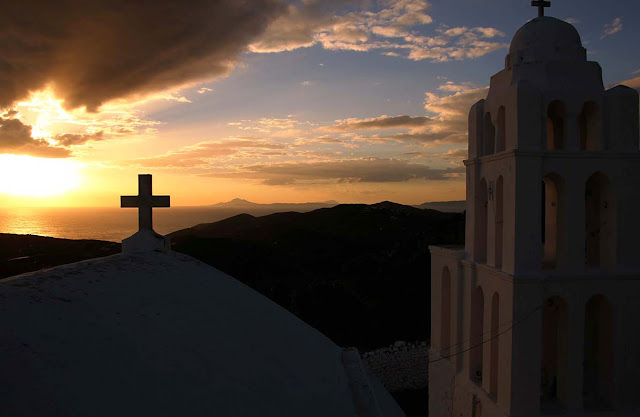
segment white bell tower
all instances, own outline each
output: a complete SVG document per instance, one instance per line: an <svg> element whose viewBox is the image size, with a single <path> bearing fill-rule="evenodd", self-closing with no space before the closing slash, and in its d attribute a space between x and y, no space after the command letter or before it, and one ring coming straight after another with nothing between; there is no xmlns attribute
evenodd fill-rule
<svg viewBox="0 0 640 417"><path fill-rule="evenodd" d="M640 370L640 333L634 320L640 317L640 215L640 168L638 92L622 85L605 91L600 64L588 60L577 30L569 23L544 15L545 0L531 2L540 9L539 16L525 24L513 37L504 70L492 76L488 96L471 107L469 118L469 159L464 162L467 168L466 242L464 249L431 246L431 327L430 416L536 416L559 413L613 412L615 416L640 407L640 398L634 390Z"/></svg>

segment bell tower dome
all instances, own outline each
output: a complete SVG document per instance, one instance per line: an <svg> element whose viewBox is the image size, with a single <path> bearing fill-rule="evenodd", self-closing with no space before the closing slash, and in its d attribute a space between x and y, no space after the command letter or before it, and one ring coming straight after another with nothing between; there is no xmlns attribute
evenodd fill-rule
<svg viewBox="0 0 640 417"><path fill-rule="evenodd" d="M506 68L531 63L549 61L586 61L586 50L582 45L579 34L573 26L567 22L551 17L543 16L531 20L519 29L513 37L505 63Z"/></svg>

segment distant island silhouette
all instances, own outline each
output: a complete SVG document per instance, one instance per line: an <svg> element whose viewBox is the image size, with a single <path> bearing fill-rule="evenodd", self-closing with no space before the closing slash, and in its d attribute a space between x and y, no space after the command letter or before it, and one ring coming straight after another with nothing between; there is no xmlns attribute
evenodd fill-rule
<svg viewBox="0 0 640 417"><path fill-rule="evenodd" d="M257 203L239 198L235 198L227 202L222 202L210 205L210 207L219 208L255 208L276 209L281 207L289 209L298 208L306 210L327 207L332 207L338 205L339 202L332 200L320 202L292 203Z"/></svg>
<svg viewBox="0 0 640 417"><path fill-rule="evenodd" d="M229 201L213 204L208 206L215 208L229 208L234 209L238 208L269 209L282 209L283 211L296 210L303 210L307 211L325 207L333 207L340 204L338 201L332 200L317 202L295 203L256 203L240 198L235 198ZM466 201L462 200L455 200L453 201L439 201L427 202L417 205L409 205L412 207L423 209L431 209L446 212L463 212L466 208Z"/></svg>

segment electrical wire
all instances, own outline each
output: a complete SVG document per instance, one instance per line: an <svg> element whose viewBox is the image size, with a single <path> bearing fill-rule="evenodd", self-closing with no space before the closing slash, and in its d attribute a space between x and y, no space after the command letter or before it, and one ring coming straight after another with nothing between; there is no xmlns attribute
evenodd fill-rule
<svg viewBox="0 0 640 417"><path fill-rule="evenodd" d="M518 321L513 323L511 326L492 337L468 348L452 354L447 356L443 356L434 360L430 360L427 362L428 364L433 363L459 355L481 346L497 338L501 335L511 330L525 321L538 311L543 308L544 304L541 304L533 310L527 314ZM445 349L440 351L441 352L447 349ZM486 332L482 334L486 334Z"/></svg>

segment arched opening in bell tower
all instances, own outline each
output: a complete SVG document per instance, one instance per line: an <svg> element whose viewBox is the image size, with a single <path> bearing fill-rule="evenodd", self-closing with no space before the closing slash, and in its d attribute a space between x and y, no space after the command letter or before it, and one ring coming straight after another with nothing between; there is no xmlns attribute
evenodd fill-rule
<svg viewBox="0 0 640 417"><path fill-rule="evenodd" d="M617 199L613 188L608 178L602 173L598 172L592 175L586 183L585 190L585 265L589 268L615 268L617 264Z"/></svg>
<svg viewBox="0 0 640 417"><path fill-rule="evenodd" d="M590 101L584 104L582 111L579 116L578 123L579 127L580 147L581 150L597 150L606 149L601 139L601 122L599 109L597 103Z"/></svg>
<svg viewBox="0 0 640 417"><path fill-rule="evenodd" d="M501 105L498 110L497 120L496 139L496 152L503 152L506 148L505 140L506 138L506 134L505 107Z"/></svg>
<svg viewBox="0 0 640 417"><path fill-rule="evenodd" d="M495 128L492 122L491 115L490 113L485 113L483 127L484 155L489 155L494 154L495 150Z"/></svg>
<svg viewBox="0 0 640 417"><path fill-rule="evenodd" d="M562 243L561 239L565 230L564 217L564 197L565 193L563 180L560 176L554 173L550 173L543 178L542 187L542 224L541 231L543 250L542 269L552 269L557 267L559 250Z"/></svg>
<svg viewBox="0 0 640 417"><path fill-rule="evenodd" d="M493 293L491 307L491 325L490 356L490 376L489 393L497 402L498 396L499 366L499 336L500 310L499 306L500 302L500 297L497 291Z"/></svg>
<svg viewBox="0 0 640 417"><path fill-rule="evenodd" d="M484 306L484 294L482 289L479 285L473 292L471 299L470 341L469 364L470 379L476 383L482 386L483 370L483 360Z"/></svg>
<svg viewBox="0 0 640 417"><path fill-rule="evenodd" d="M610 301L602 295L595 295L586 303L585 315L584 346L583 375L583 404L585 409L596 410L610 409L613 405L614 383L614 348L613 341L614 333L613 328L614 324L612 306Z"/></svg>
<svg viewBox="0 0 640 417"><path fill-rule="evenodd" d="M441 291L441 356L446 357L450 354L451 338L451 274L448 267L444 267L442 272Z"/></svg>
<svg viewBox="0 0 640 417"><path fill-rule="evenodd" d="M543 306L542 313L541 376L541 408L544 412L566 407L567 399L568 367L567 369L569 323L568 308L566 302L560 297L555 296L546 300Z"/></svg>
<svg viewBox="0 0 640 417"><path fill-rule="evenodd" d="M503 253L503 245L504 201L504 181L502 176L499 176L496 182L495 199L495 267L498 268L502 267Z"/></svg>
<svg viewBox="0 0 640 417"><path fill-rule="evenodd" d="M565 104L558 100L554 100L549 104L547 114L547 150L560 150L565 148Z"/></svg>
<svg viewBox="0 0 640 417"><path fill-rule="evenodd" d="M488 189L486 180L483 177L477 190L475 202L476 206L475 231L475 253L476 251L475 260L478 262L486 262L487 256L487 240L488 204Z"/></svg>

